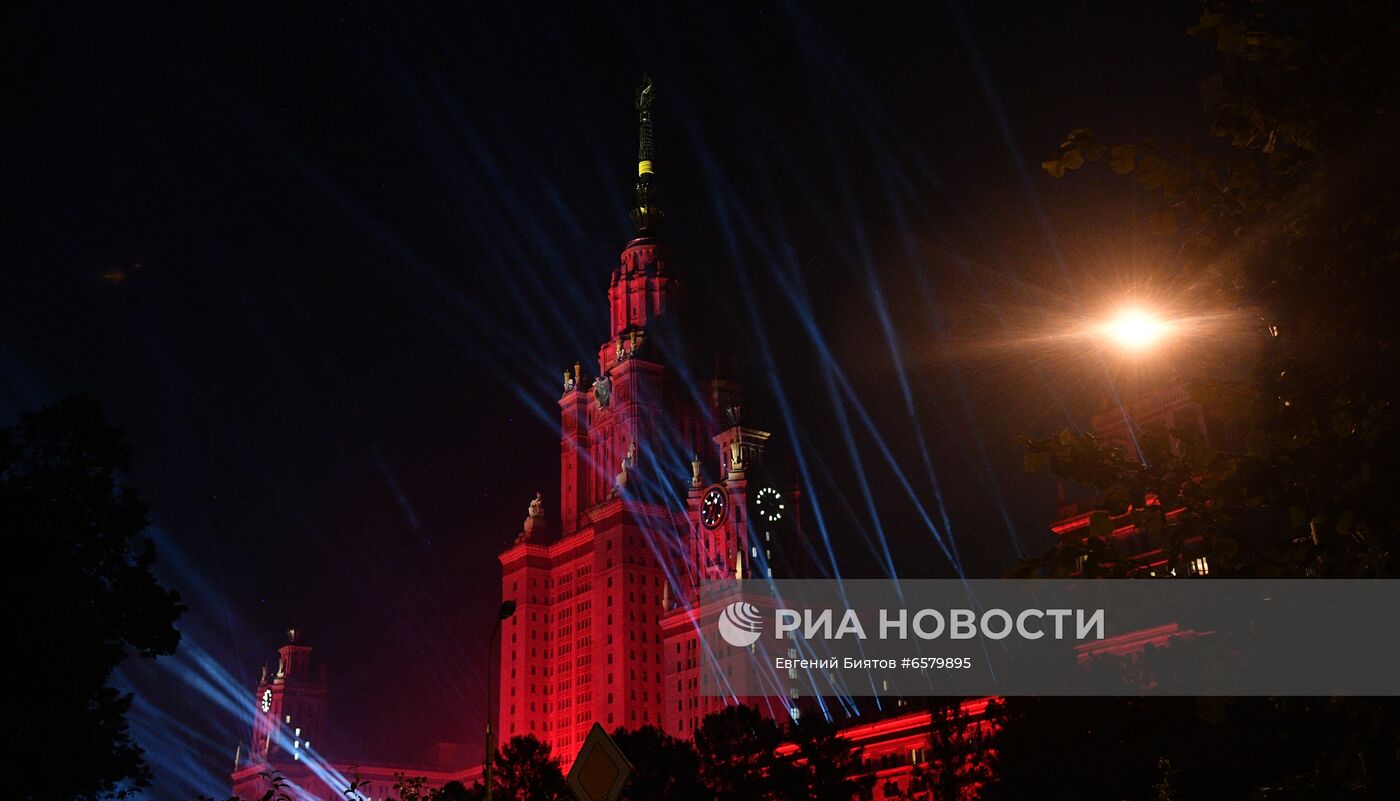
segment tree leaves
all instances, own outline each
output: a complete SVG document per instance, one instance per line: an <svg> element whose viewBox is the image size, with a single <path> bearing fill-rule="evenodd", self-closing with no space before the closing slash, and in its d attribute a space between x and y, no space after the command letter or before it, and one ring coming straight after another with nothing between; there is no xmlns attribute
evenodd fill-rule
<svg viewBox="0 0 1400 801"><path fill-rule="evenodd" d="M1154 189L1159 187L1163 184L1166 175L1167 163L1160 155L1150 154L1143 157L1137 166L1136 177L1139 184L1148 189Z"/></svg>
<svg viewBox="0 0 1400 801"><path fill-rule="evenodd" d="M1394 387L1400 386L1400 324L1389 283L1400 270L1400 160L1381 158L1395 140L1400 110L1400 49L1395 46L1395 11L1384 4L1229 3L1210 0L1190 34L1229 55L1228 69L1200 84L1209 129L1235 147L1229 158L1157 141L1100 142L1084 127L1071 131L1043 167L1056 178L1103 155L1112 174L1128 176L1160 202L1149 218L1154 232L1179 242L1179 277L1227 313L1258 322L1234 336L1251 354L1215 374L1202 364L1178 364L1183 381L1214 416L1210 448L1201 443L1174 451L1144 437L1145 465L1087 437L1026 441L1025 466L1088 485L1101 493L1096 507L1115 518L1129 509L1139 526L1153 525L1142 502L1150 497L1170 512L1161 522L1162 552L1180 561L1201 553L1211 558L1211 575L1302 576L1391 576L1400 527L1386 488L1400 485L1400 424ZM1067 537L1056 555L1030 561L1031 570L1061 570L1077 556L1091 556L1094 542Z"/></svg>
<svg viewBox="0 0 1400 801"><path fill-rule="evenodd" d="M512 737L501 750L496 764L494 797L510 801L533 801L537 799L567 798L570 793L557 759L552 754L548 745L529 735Z"/></svg>
<svg viewBox="0 0 1400 801"><path fill-rule="evenodd" d="M1152 213L1149 218L1154 234L1165 236L1175 233L1178 229L1178 222L1176 212L1170 208L1162 208Z"/></svg>
<svg viewBox="0 0 1400 801"><path fill-rule="evenodd" d="M1108 512L1103 509L1090 512L1088 519L1089 536L1105 542L1112 537L1114 526L1112 519Z"/></svg>
<svg viewBox="0 0 1400 801"><path fill-rule="evenodd" d="M636 729L617 728L611 736L634 767L632 775L623 789L621 801L710 801L699 777L699 757L689 742L668 735L655 726L645 725Z"/></svg>
<svg viewBox="0 0 1400 801"><path fill-rule="evenodd" d="M1088 161L1097 161L1103 157L1104 147L1093 141L1092 133L1087 129L1080 128L1070 132L1060 146L1055 158L1042 162L1041 168L1056 179L1064 176L1065 172L1079 169Z"/></svg>
<svg viewBox="0 0 1400 801"><path fill-rule="evenodd" d="M15 640L22 652L44 655L45 669L29 672L25 691L12 697L5 712L12 741L10 757L28 767L13 779L11 791L21 797L92 798L146 787L150 776L142 751L131 738L125 715L132 699L108 685L109 675L124 658L171 654L181 638L174 624L184 610L177 594L160 585L152 571L156 551L145 533L148 524L147 507L124 477L131 458L123 433L107 424L96 401L78 396L22 417L16 426L0 429L0 526L13 542L24 542L28 552L23 569L13 572L10 589L32 611L15 617Z"/></svg>
<svg viewBox="0 0 1400 801"><path fill-rule="evenodd" d="M1135 168L1136 164L1135 158L1136 148L1129 145L1118 145L1110 149L1108 162L1110 169L1115 173L1121 175L1132 172Z"/></svg>

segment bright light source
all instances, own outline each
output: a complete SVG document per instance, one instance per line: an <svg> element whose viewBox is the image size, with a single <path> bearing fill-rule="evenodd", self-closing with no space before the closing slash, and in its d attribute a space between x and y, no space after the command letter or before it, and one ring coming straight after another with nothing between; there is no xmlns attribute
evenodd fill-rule
<svg viewBox="0 0 1400 801"><path fill-rule="evenodd" d="M1130 307L1120 311L1101 327L1101 331L1120 347L1134 351L1144 350L1159 341L1170 329L1170 325L1150 312L1138 307Z"/></svg>

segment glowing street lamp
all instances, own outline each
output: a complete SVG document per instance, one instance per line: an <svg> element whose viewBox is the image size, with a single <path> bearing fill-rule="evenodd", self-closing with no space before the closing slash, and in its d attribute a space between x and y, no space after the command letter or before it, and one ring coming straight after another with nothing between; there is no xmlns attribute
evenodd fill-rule
<svg viewBox="0 0 1400 801"><path fill-rule="evenodd" d="M1121 349L1132 352L1141 352L1156 344L1171 331L1172 325L1148 309L1134 306L1124 308L1099 326L1099 333Z"/></svg>

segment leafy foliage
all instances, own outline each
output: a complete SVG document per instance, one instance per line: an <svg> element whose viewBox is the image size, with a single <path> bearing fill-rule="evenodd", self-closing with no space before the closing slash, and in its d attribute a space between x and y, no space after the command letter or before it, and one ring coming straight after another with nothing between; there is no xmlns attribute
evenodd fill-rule
<svg viewBox="0 0 1400 801"><path fill-rule="evenodd" d="M815 714L784 727L749 706L734 706L706 717L695 734L695 744L670 736L650 725L633 730L617 729L612 736L635 769L620 797L633 801L708 801L712 799L771 799L775 801L843 801L868 795L874 784L874 776L862 762L862 750L838 735L841 726ZM926 778L912 790L912 799L975 798L987 780L987 755L997 723L970 719L959 704L952 702L943 715L935 715L929 733L932 744L928 757L939 761L938 767L918 766L915 774ZM547 746L531 735L513 738L498 755L494 798L518 801L548 801L572 797ZM392 798L398 801L481 801L485 790L479 783L469 788L456 781L431 789L424 778L397 773ZM287 783L275 770L263 774L269 788L259 801L287 801ZM362 781L357 773L344 793L348 801L361 797L372 782ZM959 788L959 794L947 795L947 787ZM939 794L928 793L937 785Z"/></svg>
<svg viewBox="0 0 1400 801"><path fill-rule="evenodd" d="M701 801L708 798L700 781L699 757L690 743L670 736L654 726L644 726L634 730L618 729L612 735L619 748L633 765L634 771L623 790L622 798L626 801Z"/></svg>
<svg viewBox="0 0 1400 801"><path fill-rule="evenodd" d="M1087 532L1018 567L1025 574L1131 576L1141 569L1113 546L1112 529L1130 524L1164 544L1171 569L1198 555L1209 556L1212 576L1283 577L1392 577L1398 524L1389 495L1397 480L1395 400L1397 319L1391 285L1400 257L1400 165L1390 152L1400 132L1400 13L1393 4L1210 1L1189 34L1220 52L1222 72L1201 84L1205 115L1212 132L1229 143L1223 154L1154 141L1104 142L1087 129L1072 130L1043 168L1055 179L1099 161L1158 199L1153 228L1180 243L1182 273L1170 284L1196 303L1252 319L1251 360L1241 372L1210 371L1205 364L1177 365L1179 383L1237 430L1235 443L1203 442L1190 431L1149 431L1141 437L1141 462L1091 435L1070 432L1026 443L1026 466L1088 485L1101 494ZM1049 796L1189 798L1389 798L1397 794L1397 706L1388 699L1009 699L992 797L1018 797L1033 782Z"/></svg>
<svg viewBox="0 0 1400 801"><path fill-rule="evenodd" d="M478 783L469 788L461 782L453 780L439 788L432 790L430 794L430 801L474 801L484 797L484 788Z"/></svg>
<svg viewBox="0 0 1400 801"><path fill-rule="evenodd" d="M874 779L864 775L860 749L853 749L850 742L838 737L838 727L820 715L807 715L786 729L748 705L737 705L705 717L695 734L695 749L699 757L700 777L710 799L771 799L775 801L797 801L801 799L851 799L871 787ZM779 748L785 741L793 747L780 754Z"/></svg>
<svg viewBox="0 0 1400 801"><path fill-rule="evenodd" d="M929 746L926 761L914 766L906 787L892 786L885 795L927 801L964 801L981 797L982 789L993 777L991 757L994 738L1000 724L1000 699L991 699L984 719L973 719L964 706L961 699L953 698L930 699Z"/></svg>
<svg viewBox="0 0 1400 801"><path fill-rule="evenodd" d="M758 711L747 705L729 706L705 718L695 733L694 744L699 757L701 779L716 801L735 801L779 798L772 781L784 770L776 752L783 739L781 728L773 721L760 715Z"/></svg>
<svg viewBox="0 0 1400 801"><path fill-rule="evenodd" d="M983 797L991 801L1024 797L1024 787L1035 787L1044 797L1141 798L1158 772L1158 759L1194 752L1207 742L1192 716L1193 700L1172 698L1049 698L1015 697L1005 699L1001 713L1002 731L998 737L993 780Z"/></svg>
<svg viewBox="0 0 1400 801"><path fill-rule="evenodd" d="M87 398L71 398L20 419L16 426L0 429L0 525L12 553L27 554L11 573L11 597L21 599L26 612L12 617L18 630L15 652L43 659L43 669L27 671L23 691L13 694L4 707L10 760L27 768L11 777L11 792L25 798L93 799L104 796L124 797L149 785L150 773L141 749L132 741L125 716L133 699L108 685L113 670L128 657L150 658L173 652L180 638L173 624L184 610L176 593L161 587L151 570L156 558L153 543L143 535L148 524L147 507L124 477L131 458L122 433L106 424L97 403Z"/></svg>
<svg viewBox="0 0 1400 801"><path fill-rule="evenodd" d="M426 778L421 776L410 776L401 771L396 773L393 788L398 801L478 801L485 797L484 787L478 782L469 788L459 781L451 781L438 788L428 787ZM348 789L343 792L348 801L353 801L367 793L362 789L369 782L362 782L357 775Z"/></svg>
<svg viewBox="0 0 1400 801"><path fill-rule="evenodd" d="M1191 440L1175 452L1162 435L1144 438L1145 464L1135 462L1090 435L1070 433L1027 443L1027 464L1092 486L1104 494L1101 511L1165 530L1173 560L1183 560L1196 537L1214 575L1372 577L1392 576L1398 522L1388 495L1398 476L1395 405L1397 317L1390 286L1400 261L1400 163L1390 151L1400 132L1400 14L1393 4L1293 2L1209 2L1190 35L1216 46L1223 71L1204 83L1201 91L1211 131L1231 144L1226 156L1157 141L1105 142L1083 127L1071 132L1043 168L1055 178L1100 160L1159 199L1154 225L1180 242L1182 272L1171 283L1198 304L1255 319L1247 376L1209 371L1199 365L1178 365L1179 379L1199 401L1227 418L1243 435L1228 449ZM1022 568L1060 571L1083 555L1092 575L1123 575L1133 569L1103 536L1092 533Z"/></svg>
<svg viewBox="0 0 1400 801"><path fill-rule="evenodd" d="M558 762L552 755L548 746L533 736L517 736L510 739L502 749L495 765L493 797L505 801L550 801L557 798L567 798L571 796Z"/></svg>
<svg viewBox="0 0 1400 801"><path fill-rule="evenodd" d="M800 717L788 730L789 740L797 747L786 770L786 785L779 792L793 801L808 799L815 801L847 801L859 797L874 785L874 776L864 772L861 748L853 748L850 742L838 736L839 725L816 713Z"/></svg>
<svg viewBox="0 0 1400 801"><path fill-rule="evenodd" d="M1393 798L1400 789L1400 758L1394 733L1400 722L1400 705L1393 699L1369 699L1367 703L1331 698L1046 698L1008 697L999 716L1003 725L994 744L994 778L982 796L989 801L1024 797L1027 786L1046 798L1167 799L1284 799Z"/></svg>

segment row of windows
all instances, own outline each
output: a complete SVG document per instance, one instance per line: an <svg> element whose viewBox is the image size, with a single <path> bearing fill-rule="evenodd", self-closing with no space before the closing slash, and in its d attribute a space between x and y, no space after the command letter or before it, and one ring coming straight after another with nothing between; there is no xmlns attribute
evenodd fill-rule
<svg viewBox="0 0 1400 801"><path fill-rule="evenodd" d="M564 585L576 580L581 581L589 576L592 571L592 566L588 564L582 564L575 569L572 574L563 574L557 579L557 584ZM544 582L545 588L550 588L556 585L556 580L552 578L546 578ZM535 588L539 586L539 581L533 577L528 580L529 588ZM517 592L519 588L519 580L512 582L512 591Z"/></svg>
<svg viewBox="0 0 1400 801"><path fill-rule="evenodd" d="M660 671L656 671L650 674L650 678L645 670L639 671L634 667L629 669L628 679L633 682L653 683L660 684L662 679ZM553 692L562 693L571 689L573 685L573 679L561 679L554 687ZM580 673L578 680L580 688L591 683L592 675L588 673ZM606 675L606 683L610 685L614 683L616 674L610 671ZM538 684L530 683L527 690L531 693L536 693ZM510 689L510 696L516 695L516 688L513 684ZM516 674L513 668L510 675L512 679L516 678ZM536 675L535 671L532 667L531 676ZM609 654L609 665L613 662Z"/></svg>
<svg viewBox="0 0 1400 801"><path fill-rule="evenodd" d="M547 677L556 674L567 674L574 671L585 671L592 662L592 654L583 654L572 661L559 666L557 670L552 670L550 665L538 666L533 664L530 669L530 675L535 676L542 674ZM590 676L586 673L580 673L580 682L590 681ZM511 679L515 679L517 675L517 670L513 665L509 674Z"/></svg>
<svg viewBox="0 0 1400 801"><path fill-rule="evenodd" d="M544 583L546 589L568 585L572 580L577 580L582 584L584 579L591 573L591 566L583 566L576 571L572 577L567 575L561 577L557 582L553 579L546 579ZM646 576L639 576L633 572L625 573L628 583L646 583ZM519 593L519 580L511 583L511 591L514 595ZM527 584L529 588L537 588L539 584L538 579L530 578ZM660 575L653 575L652 580L653 586L660 588ZM606 587L613 587L614 576L608 576L606 580ZM569 591L575 593L580 593L589 588L585 585ZM536 603L539 596L531 594L531 602ZM629 536L627 543L629 547L634 545L633 539ZM612 550L612 542L608 541L606 545L607 550Z"/></svg>

